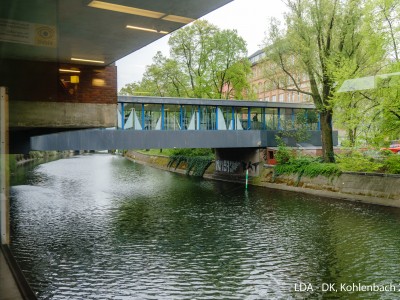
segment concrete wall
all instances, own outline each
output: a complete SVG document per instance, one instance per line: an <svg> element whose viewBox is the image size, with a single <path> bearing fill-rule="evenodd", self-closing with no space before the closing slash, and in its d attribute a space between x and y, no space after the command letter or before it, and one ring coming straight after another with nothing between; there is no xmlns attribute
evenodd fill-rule
<svg viewBox="0 0 400 300"><path fill-rule="evenodd" d="M215 177L221 179L244 180L247 169L249 172L249 176L259 176L260 167L264 164L262 162L262 158L260 158L261 153L259 149L249 148L232 148L228 149L224 148L225 149L216 149L215 173Z"/></svg>
<svg viewBox="0 0 400 300"><path fill-rule="evenodd" d="M116 112L117 96L117 75L115 66L100 67L70 64L61 64L45 62L37 62L13 60L3 60L0 66L0 86L5 86L8 90L10 105L10 129L55 128L88 128L116 126L117 118Z"/></svg>
<svg viewBox="0 0 400 300"><path fill-rule="evenodd" d="M41 102L15 101L10 106L10 127L17 128L88 128L113 127L117 127L117 104L82 103L54 102Z"/></svg>
<svg viewBox="0 0 400 300"><path fill-rule="evenodd" d="M308 193L336 198L390 206L400 207L400 175L365 173L356 173L346 172L337 177L332 178L328 178L324 176L320 176L313 178L302 176L299 181L297 175L283 175L273 178L273 168L268 167L262 169L260 176L254 180L253 184L269 187Z"/></svg>

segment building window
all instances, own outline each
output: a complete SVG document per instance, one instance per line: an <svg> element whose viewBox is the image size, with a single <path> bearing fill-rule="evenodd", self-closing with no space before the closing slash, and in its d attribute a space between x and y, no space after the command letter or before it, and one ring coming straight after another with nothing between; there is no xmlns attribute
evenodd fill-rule
<svg viewBox="0 0 400 300"><path fill-rule="evenodd" d="M272 98L272 102L276 102L276 95L273 95Z"/></svg>
<svg viewBox="0 0 400 300"><path fill-rule="evenodd" d="M283 102L284 100L284 94L282 93L280 94L279 95L279 102Z"/></svg>

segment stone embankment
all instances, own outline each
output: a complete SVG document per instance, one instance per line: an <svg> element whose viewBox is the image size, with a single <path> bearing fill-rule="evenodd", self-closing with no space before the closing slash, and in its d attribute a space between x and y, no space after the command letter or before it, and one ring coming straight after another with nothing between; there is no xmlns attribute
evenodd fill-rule
<svg viewBox="0 0 400 300"><path fill-rule="evenodd" d="M254 184L271 188L276 188L334 198L382 205L389 206L400 207L400 175L383 174L373 173L366 173L344 172L340 176L329 178L322 176L318 176L314 178L303 176L299 179L297 175L281 175L274 178L273 173L273 167L265 167L258 178L253 178Z"/></svg>
<svg viewBox="0 0 400 300"><path fill-rule="evenodd" d="M260 171L259 176L251 177L250 184L270 188L305 193L325 197L389 206L396 207L400 207L400 175L381 174L371 173L356 173L346 172L337 177L329 178L322 176L311 178L303 176L299 179L297 175L281 175L277 177L273 177L273 167L269 166L264 166ZM174 167L168 168L169 157L161 155L148 155L133 151L129 151L124 155L130 159L140 163L161 169L175 172L185 174L185 164L180 165L176 170ZM233 177L229 175L222 177L220 172L218 176L214 175L215 167L214 162L207 170L203 177L210 179L239 182L243 182L243 178Z"/></svg>
<svg viewBox="0 0 400 300"><path fill-rule="evenodd" d="M178 168L172 167L168 167L169 160L170 160L168 156L160 154L161 155L151 155L145 154L135 151L130 150L125 153L125 157L129 159L145 165L148 165L160 169L174 172L182 174L186 174L186 169L187 165L184 162L179 165ZM208 168L205 173L203 177L207 178L211 178L214 172L215 168L215 164L213 162Z"/></svg>

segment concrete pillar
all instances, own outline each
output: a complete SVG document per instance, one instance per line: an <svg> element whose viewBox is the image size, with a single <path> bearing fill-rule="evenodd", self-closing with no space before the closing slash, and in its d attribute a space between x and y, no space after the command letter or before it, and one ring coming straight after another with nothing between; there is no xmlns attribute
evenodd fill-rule
<svg viewBox="0 0 400 300"><path fill-rule="evenodd" d="M8 103L8 98L7 91L5 87L0 87L0 188L1 192L0 199L0 224L1 244L10 244L10 235L9 212L9 126Z"/></svg>
<svg viewBox="0 0 400 300"><path fill-rule="evenodd" d="M249 176L258 176L260 168L263 163L260 157L260 153L259 149L251 148L228 148L224 149L216 149L216 160L215 175L230 178L237 179L241 179L245 177L246 169L249 169Z"/></svg>

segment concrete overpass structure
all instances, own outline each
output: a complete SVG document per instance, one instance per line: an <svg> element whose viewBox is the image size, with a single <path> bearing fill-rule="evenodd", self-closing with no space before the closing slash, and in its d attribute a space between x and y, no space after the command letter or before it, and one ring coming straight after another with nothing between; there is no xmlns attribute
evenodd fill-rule
<svg viewBox="0 0 400 300"><path fill-rule="evenodd" d="M102 1L84 0L49 0L1 0L0 5L0 85L7 88L9 107L10 148L12 153L18 153L20 145L26 144L30 136L73 129L111 127L117 124L116 108L117 104L117 71L115 61L174 31L225 4L232 0L171 0L167 1L147 0L106 0Z"/></svg>

